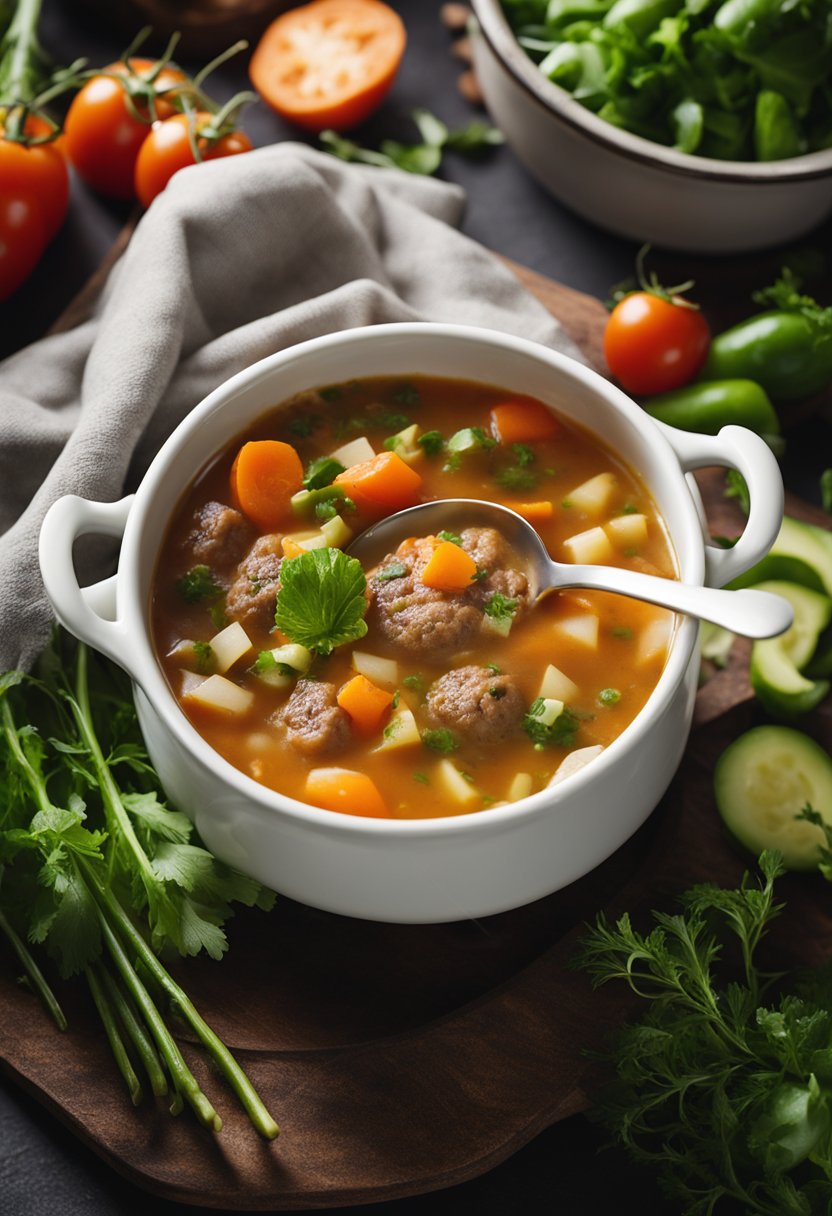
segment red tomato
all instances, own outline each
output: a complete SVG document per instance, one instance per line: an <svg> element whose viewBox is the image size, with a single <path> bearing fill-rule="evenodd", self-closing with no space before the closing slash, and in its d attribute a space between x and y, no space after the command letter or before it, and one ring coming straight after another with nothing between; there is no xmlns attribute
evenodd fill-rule
<svg viewBox="0 0 832 1216"><path fill-rule="evenodd" d="M331 127L341 131L356 126L377 109L392 85L405 48L406 32L399 15L380 0L316 0L280 15L266 30L252 57L249 70L252 82L269 106L298 125L315 132Z"/></svg>
<svg viewBox="0 0 832 1216"><path fill-rule="evenodd" d="M69 195L69 180L65 161L56 141L33 145L28 145L3 138L4 126L0 122L0 180L4 202L20 197L36 199L43 216L47 241L53 237L61 225L67 210ZM41 136L51 131L50 123L35 115L29 115L23 128L27 136Z"/></svg>
<svg viewBox="0 0 832 1216"><path fill-rule="evenodd" d="M43 210L33 195L6 195L5 187L0 197L0 301L6 300L27 278L41 257L49 238Z"/></svg>
<svg viewBox="0 0 832 1216"><path fill-rule="evenodd" d="M64 126L67 155L79 173L90 186L109 197L128 199L134 198L134 173L137 156L150 128L151 117L146 102L137 96L133 103L141 117L137 117L129 108L125 84L109 75L100 75L89 80L74 98L67 114ZM153 87L157 93L185 80L184 74L176 68L165 67L154 82ZM156 65L154 61L145 59L130 59L130 67L135 75L145 78ZM161 94L155 101L157 117L164 120L176 111L172 103ZM124 63L114 63L104 70L124 77L128 73Z"/></svg>
<svg viewBox="0 0 832 1216"><path fill-rule="evenodd" d="M615 306L607 323L604 339L604 353L610 371L626 390L636 394L651 395L682 387L695 377L706 360L710 344L710 331L707 321L698 309L646 291L629 294Z"/></svg>
<svg viewBox="0 0 832 1216"><path fill-rule="evenodd" d="M136 162L135 179L135 192L144 207L148 207L153 200L166 186L170 179L178 170L195 164L189 137L189 117L181 114L155 124L142 145ZM213 116L205 112L199 112L193 116L200 155L206 161L243 153L252 150L252 143L242 131L234 131L224 135L214 142L200 136L200 131L211 123Z"/></svg>

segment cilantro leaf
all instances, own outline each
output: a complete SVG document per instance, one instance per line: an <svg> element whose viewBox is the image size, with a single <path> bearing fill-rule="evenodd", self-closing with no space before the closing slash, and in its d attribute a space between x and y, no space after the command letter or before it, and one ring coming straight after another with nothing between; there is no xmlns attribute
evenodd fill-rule
<svg viewBox="0 0 832 1216"><path fill-rule="evenodd" d="M359 562L337 549L327 548L314 550L284 561L281 568L281 586L277 596L275 624L289 639L327 656L338 646L357 640L366 634L367 626L364 618L367 610L365 574Z"/></svg>
<svg viewBox="0 0 832 1216"><path fill-rule="evenodd" d="M449 754L460 748L460 743L455 734L449 728L443 728L423 730L421 734L421 740L424 746L443 755Z"/></svg>
<svg viewBox="0 0 832 1216"><path fill-rule="evenodd" d="M440 540L451 543L461 547L462 545L462 538L458 534L445 530L443 530L437 533L437 538Z"/></svg>
<svg viewBox="0 0 832 1216"><path fill-rule="evenodd" d="M184 600L188 603L196 603L206 600L214 600L223 594L223 589L214 581L211 569L206 565L202 564L193 567L184 575L176 581L176 589Z"/></svg>
<svg viewBox="0 0 832 1216"><path fill-rule="evenodd" d="M344 472L344 466L337 460L330 457L317 457L310 462L303 477L302 484L308 490L320 489L331 484L340 473Z"/></svg>
<svg viewBox="0 0 832 1216"><path fill-rule="evenodd" d="M496 621L512 620L517 610L517 599L505 597L500 592L494 592L484 604L484 611L486 615Z"/></svg>
<svg viewBox="0 0 832 1216"><path fill-rule="evenodd" d="M425 432L417 438L417 443L425 452L429 456L434 456L439 454L443 450L444 444L444 439L441 433L437 430L430 430Z"/></svg>
<svg viewBox="0 0 832 1216"><path fill-rule="evenodd" d="M580 723L578 717L566 707L549 725L543 722L540 717L545 708L545 698L537 697L522 721L522 728L536 747L556 746L569 747L573 746Z"/></svg>

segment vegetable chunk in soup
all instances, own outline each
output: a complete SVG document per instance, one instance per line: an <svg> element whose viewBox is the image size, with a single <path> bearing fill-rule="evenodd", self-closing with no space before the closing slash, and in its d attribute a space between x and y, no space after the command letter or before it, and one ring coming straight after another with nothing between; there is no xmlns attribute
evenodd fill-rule
<svg viewBox="0 0 832 1216"><path fill-rule="evenodd" d="M200 472L179 503L165 538L154 579L152 618L156 651L175 695L194 727L229 762L265 786L327 810L372 817L417 818L466 814L526 798L590 762L627 727L649 698L666 660L674 616L662 609L607 593L567 589L533 606L521 559L497 530L481 527L408 538L369 570L346 552L351 539L376 520L421 501L453 497L485 499L510 506L534 524L555 559L622 566L674 578L675 567L665 528L645 487L598 439L563 421L540 402L481 384L427 377L355 381L302 394L269 412Z"/></svg>

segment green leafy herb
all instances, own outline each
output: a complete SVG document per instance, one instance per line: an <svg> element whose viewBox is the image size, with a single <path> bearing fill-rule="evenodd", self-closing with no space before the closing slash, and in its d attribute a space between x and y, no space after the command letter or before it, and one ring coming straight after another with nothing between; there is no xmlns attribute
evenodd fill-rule
<svg viewBox="0 0 832 1216"><path fill-rule="evenodd" d="M471 582L480 582L488 578L489 572L487 569L478 567L475 572L471 577Z"/></svg>
<svg viewBox="0 0 832 1216"><path fill-rule="evenodd" d="M486 601L483 608L485 615L496 621L512 620L517 611L517 599L505 597L500 592L494 592Z"/></svg>
<svg viewBox="0 0 832 1216"><path fill-rule="evenodd" d="M443 530L437 533L437 538L440 540L451 543L461 547L462 545L462 539L459 535L449 531Z"/></svg>
<svg viewBox="0 0 832 1216"><path fill-rule="evenodd" d="M226 627L228 620L226 613L226 596L223 594L209 604L208 611L209 618L215 629L218 631Z"/></svg>
<svg viewBox="0 0 832 1216"><path fill-rule="evenodd" d="M618 639L631 639L633 636L633 629L627 626L614 626L610 631L612 636Z"/></svg>
<svg viewBox="0 0 832 1216"><path fill-rule="evenodd" d="M425 730L421 732L422 743L429 749L445 755L449 754L457 750L461 744L453 732L447 728Z"/></svg>
<svg viewBox="0 0 832 1216"><path fill-rule="evenodd" d="M205 564L192 567L188 572L176 581L176 588L181 597L188 603L196 603L206 600L214 600L223 594L223 589L215 582L210 568Z"/></svg>
<svg viewBox="0 0 832 1216"><path fill-rule="evenodd" d="M461 131L450 132L443 122L426 110L418 108L411 113L423 142L416 144L408 144L393 140L383 140L379 152L367 149L331 130L321 131L320 140L326 150L346 161L354 161L383 168L398 168L412 173L427 175L435 173L441 164L443 152L446 148L465 154L476 154L503 143L502 133L480 121L475 121Z"/></svg>
<svg viewBox="0 0 832 1216"><path fill-rule="evenodd" d="M321 419L313 415L302 415L290 420L287 425L287 432L295 438L307 438L311 436L313 432L321 423Z"/></svg>
<svg viewBox="0 0 832 1216"><path fill-rule="evenodd" d="M339 474L345 471L344 466L337 460L330 457L319 457L312 460L308 466L302 481L303 486L308 490L314 490L329 486Z"/></svg>
<svg viewBox="0 0 832 1216"><path fill-rule="evenodd" d="M298 676L298 671L287 664L277 660L270 650L259 651L257 658L248 670L252 674L259 676L271 673L278 675L294 677Z"/></svg>
<svg viewBox="0 0 832 1216"><path fill-rule="evenodd" d="M828 881L832 882L832 827L825 817L807 803L796 818L810 823L821 829L825 838L825 844L818 846L818 868L823 876Z"/></svg>
<svg viewBox="0 0 832 1216"><path fill-rule="evenodd" d="M529 445L522 443L513 443L512 448L515 458L515 462L519 467L524 468L532 464L536 461L536 455L533 449Z"/></svg>
<svg viewBox="0 0 832 1216"><path fill-rule="evenodd" d="M430 783L428 776L422 772L414 772L413 777L414 781L424 785L429 785Z"/></svg>
<svg viewBox="0 0 832 1216"><path fill-rule="evenodd" d="M327 499L319 502L315 504L314 511L315 518L324 522L334 518L339 514L338 508L334 499Z"/></svg>
<svg viewBox="0 0 832 1216"><path fill-rule="evenodd" d="M502 668L498 664L494 663L489 663L485 666L495 674L502 674Z"/></svg>
<svg viewBox="0 0 832 1216"><path fill-rule="evenodd" d="M319 394L324 401L329 402L340 399L343 394L343 388L339 385L334 385L323 388L319 390Z"/></svg>
<svg viewBox="0 0 832 1216"><path fill-rule="evenodd" d="M540 719L545 707L545 699L539 696L531 705L522 722L522 728L538 749L548 746L572 747L580 724L578 716L566 707L549 725Z"/></svg>
<svg viewBox="0 0 832 1216"><path fill-rule="evenodd" d="M410 420L406 415L400 412L395 412L389 411L380 415L375 419L376 425L397 432L401 431L410 425ZM394 436L385 441L385 447L393 442Z"/></svg>
<svg viewBox="0 0 832 1216"><path fill-rule="evenodd" d="M364 619L367 608L365 595L366 579L359 561L334 548L322 548L283 561L281 568L281 584L276 603L275 624L289 639L323 655L329 655L334 648L365 636L368 628Z"/></svg>
<svg viewBox="0 0 832 1216"><path fill-rule="evenodd" d="M507 689L503 686L497 685L491 687L489 690L489 694L493 699L498 700L503 699L506 695Z"/></svg>
<svg viewBox="0 0 832 1216"><path fill-rule="evenodd" d="M427 683L421 675L417 674L413 674L405 677L402 682L410 690L420 696L424 696L427 688Z"/></svg>
<svg viewBox="0 0 832 1216"><path fill-rule="evenodd" d="M429 430L418 437L417 442L423 449L428 456L434 456L440 454L444 447L444 439L441 433L436 430Z"/></svg>
<svg viewBox="0 0 832 1216"><path fill-rule="evenodd" d="M421 405L421 395L417 387L411 381L406 381L396 388L392 394L393 400L402 405L409 408L415 408Z"/></svg>
<svg viewBox="0 0 832 1216"><path fill-rule="evenodd" d="M394 561L374 575L378 581L388 581L398 579L407 576L409 572L407 567L402 562Z"/></svg>
<svg viewBox="0 0 832 1216"><path fill-rule="evenodd" d="M605 688L598 693L598 699L601 704L607 706L617 704L621 699L621 694L619 690L614 688Z"/></svg>
<svg viewBox="0 0 832 1216"><path fill-rule="evenodd" d="M527 469L514 465L504 468L495 475L495 482L503 488L511 490L527 490L533 488L537 482L537 476Z"/></svg>
<svg viewBox="0 0 832 1216"><path fill-rule="evenodd" d="M201 641L196 641L193 645L197 671L202 674L207 675L214 671L216 664L216 656L209 642Z"/></svg>

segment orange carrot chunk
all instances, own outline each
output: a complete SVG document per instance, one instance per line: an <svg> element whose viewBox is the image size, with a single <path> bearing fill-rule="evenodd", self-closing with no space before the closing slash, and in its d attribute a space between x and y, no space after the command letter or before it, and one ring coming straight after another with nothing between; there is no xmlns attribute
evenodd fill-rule
<svg viewBox="0 0 832 1216"><path fill-rule="evenodd" d="M308 774L305 789L305 798L310 804L329 810L357 816L369 817L390 818L390 813L376 785L366 774L338 768L312 769Z"/></svg>
<svg viewBox="0 0 832 1216"><path fill-rule="evenodd" d="M554 508L551 501L537 501L533 502L506 504L532 524L541 523L552 519L554 515Z"/></svg>
<svg viewBox="0 0 832 1216"><path fill-rule="evenodd" d="M300 556L306 552L291 536L284 536L281 540L281 545L284 556L290 558Z"/></svg>
<svg viewBox="0 0 832 1216"><path fill-rule="evenodd" d="M342 687L337 696L338 705L349 715L356 730L363 735L371 735L379 730L388 713L393 701L393 695L369 681L365 676L358 674Z"/></svg>
<svg viewBox="0 0 832 1216"><path fill-rule="evenodd" d="M248 442L242 446L232 466L230 478L232 498L241 511L259 527L265 531L274 531L290 516L290 498L302 487L303 467L297 452L291 445L278 441L262 440Z"/></svg>
<svg viewBox="0 0 832 1216"><path fill-rule="evenodd" d="M385 451L344 471L335 478L335 484L343 487L345 494L355 502L359 510L380 514L391 513L413 505L418 501L422 480L419 474L414 470L393 451Z"/></svg>
<svg viewBox="0 0 832 1216"><path fill-rule="evenodd" d="M555 438L561 431L561 425L552 413L540 402L529 399L515 399L498 404L490 412L493 433L501 444L526 443Z"/></svg>
<svg viewBox="0 0 832 1216"><path fill-rule="evenodd" d="M441 541L436 546L433 553L421 574L421 581L426 586L443 591L453 593L462 592L472 585L472 580L477 572L476 563L469 553L453 542Z"/></svg>

